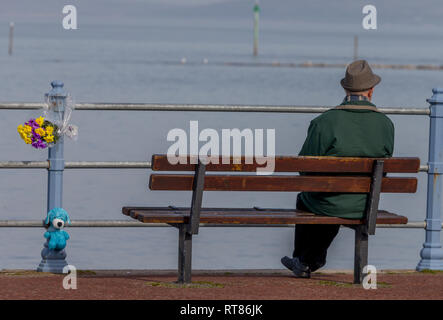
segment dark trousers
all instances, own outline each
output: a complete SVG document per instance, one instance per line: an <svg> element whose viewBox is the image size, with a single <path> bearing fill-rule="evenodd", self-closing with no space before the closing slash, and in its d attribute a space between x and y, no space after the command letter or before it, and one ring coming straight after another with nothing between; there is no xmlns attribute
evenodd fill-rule
<svg viewBox="0 0 443 320"><path fill-rule="evenodd" d="M338 225L295 225L295 233L293 257L298 257L301 262L310 266L317 264L323 264L326 260L327 250L335 237L338 234L340 226ZM302 201L297 197L297 209L305 211L309 211L304 205Z"/></svg>

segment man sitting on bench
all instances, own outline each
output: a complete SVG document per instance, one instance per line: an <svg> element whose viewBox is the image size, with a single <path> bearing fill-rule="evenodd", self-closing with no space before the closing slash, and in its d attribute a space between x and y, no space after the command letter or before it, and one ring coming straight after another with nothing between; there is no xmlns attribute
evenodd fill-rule
<svg viewBox="0 0 443 320"><path fill-rule="evenodd" d="M311 121L306 139L299 155L304 156L370 157L383 158L392 156L394 144L394 127L392 122L385 114L381 113L371 101L375 85L381 81L380 77L372 73L371 68L365 60L353 61L347 68L345 77L340 81L347 94L341 105L327 111ZM293 272L296 277L309 278L311 273L325 265L328 248L339 231L340 225L307 225L296 225L293 258L286 256L281 259L282 264ZM349 194L302 192L297 197L297 209L318 214L353 219L362 219L367 199L367 194Z"/></svg>

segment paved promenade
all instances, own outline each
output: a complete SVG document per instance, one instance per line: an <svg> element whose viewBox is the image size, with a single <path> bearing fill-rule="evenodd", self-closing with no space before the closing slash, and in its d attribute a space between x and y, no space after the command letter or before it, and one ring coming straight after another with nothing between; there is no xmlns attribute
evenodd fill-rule
<svg viewBox="0 0 443 320"><path fill-rule="evenodd" d="M290 272L278 270L230 271L195 271L192 285L182 286L175 283L176 277L174 271L136 271L132 270L106 271L78 271L77 290L65 290L62 285L64 276L20 270L2 270L0 274L0 299L161 299L296 299L375 299L404 299L443 300L443 272L430 272L420 273L412 271L385 271L377 275L378 289L366 290L361 286L352 284L352 274L348 272L322 272L313 274L311 279L297 279L291 276Z"/></svg>

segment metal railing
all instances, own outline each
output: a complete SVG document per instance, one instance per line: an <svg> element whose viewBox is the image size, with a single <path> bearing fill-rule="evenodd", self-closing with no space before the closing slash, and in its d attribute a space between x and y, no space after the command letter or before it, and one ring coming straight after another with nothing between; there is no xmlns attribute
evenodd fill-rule
<svg viewBox="0 0 443 320"><path fill-rule="evenodd" d="M139 162L117 161L75 161L71 162L67 161L65 163L65 169L151 169L151 162ZM50 165L50 160L46 161L0 161L0 169L49 169Z"/></svg>
<svg viewBox="0 0 443 320"><path fill-rule="evenodd" d="M429 163L420 167L420 172L428 173L428 200L427 213L425 221L412 221L405 225L377 225L382 228L426 228L426 239L421 252L422 259L416 269L443 269L443 256L440 241L440 234L443 226L440 215L443 210L441 202L443 187L441 180L435 178L443 173L443 89L433 89L434 96L427 101L431 104L429 108L410 108L406 107L386 108L378 108L382 113L394 115L422 115L430 117L430 140ZM63 141L49 150L49 156L47 161L0 161L0 169L48 169L48 210L61 205L61 196L62 173L64 169L150 169L152 164L148 161L89 161L63 161ZM122 104L100 103L81 103L76 105L76 110L117 111L181 111L204 112L249 112L282 113L321 113L327 111L331 107L317 106L276 106L254 105L202 105L180 104ZM121 220L78 220L71 223L70 227L162 227L170 225L161 223L153 224L144 224L140 222ZM0 220L0 227L20 228L25 227L43 227L43 221L35 220ZM39 103L0 103L0 110L32 110L41 108L45 105ZM64 84L53 82L53 99L63 113L64 95L59 93ZM293 227L293 225L241 225L241 227ZM236 225L208 224L200 224L204 227L236 227Z"/></svg>
<svg viewBox="0 0 443 320"><path fill-rule="evenodd" d="M69 227L86 228L111 228L120 227L124 228L131 227L170 227L170 225L166 223L150 223L148 224L135 221L117 220L76 220L71 222ZM40 228L44 227L44 220L0 220L0 228L31 228L36 227ZM254 227L285 227L294 228L295 224L275 224L271 225L267 224L218 224L200 223L200 227ZM408 222L408 224L399 225L397 224L377 224L377 228L404 228L421 229L426 228L426 222Z"/></svg>
<svg viewBox="0 0 443 320"><path fill-rule="evenodd" d="M257 105L210 105L188 104L138 104L134 103L130 104L93 103L92 103L80 103L75 106L76 110L115 111L189 111L212 112L254 112L277 113L323 113L332 107L318 106L293 106L289 105L285 106ZM430 108L390 107L387 108L379 108L380 111L386 114L399 115L430 115ZM37 103L0 103L0 109L11 110L34 110L42 108L45 104Z"/></svg>
<svg viewBox="0 0 443 320"><path fill-rule="evenodd" d="M151 162L147 161L140 161L136 162L126 161L65 161L65 169L151 169ZM49 161L0 161L0 169L47 169L51 166ZM429 167L428 165L420 165L419 172L427 172Z"/></svg>

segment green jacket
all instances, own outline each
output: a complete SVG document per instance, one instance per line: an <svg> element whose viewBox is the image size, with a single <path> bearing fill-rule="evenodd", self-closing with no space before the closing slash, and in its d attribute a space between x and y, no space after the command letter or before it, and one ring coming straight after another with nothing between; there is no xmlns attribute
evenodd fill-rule
<svg viewBox="0 0 443 320"><path fill-rule="evenodd" d="M394 125L386 115L377 111L374 104L367 101L353 101L343 103L336 108L327 111L310 122L307 137L299 154L301 156L329 156L352 157L391 157L393 153L394 141ZM302 192L298 195L303 204L313 213L338 217L356 219L362 218L366 204L367 194Z"/></svg>

